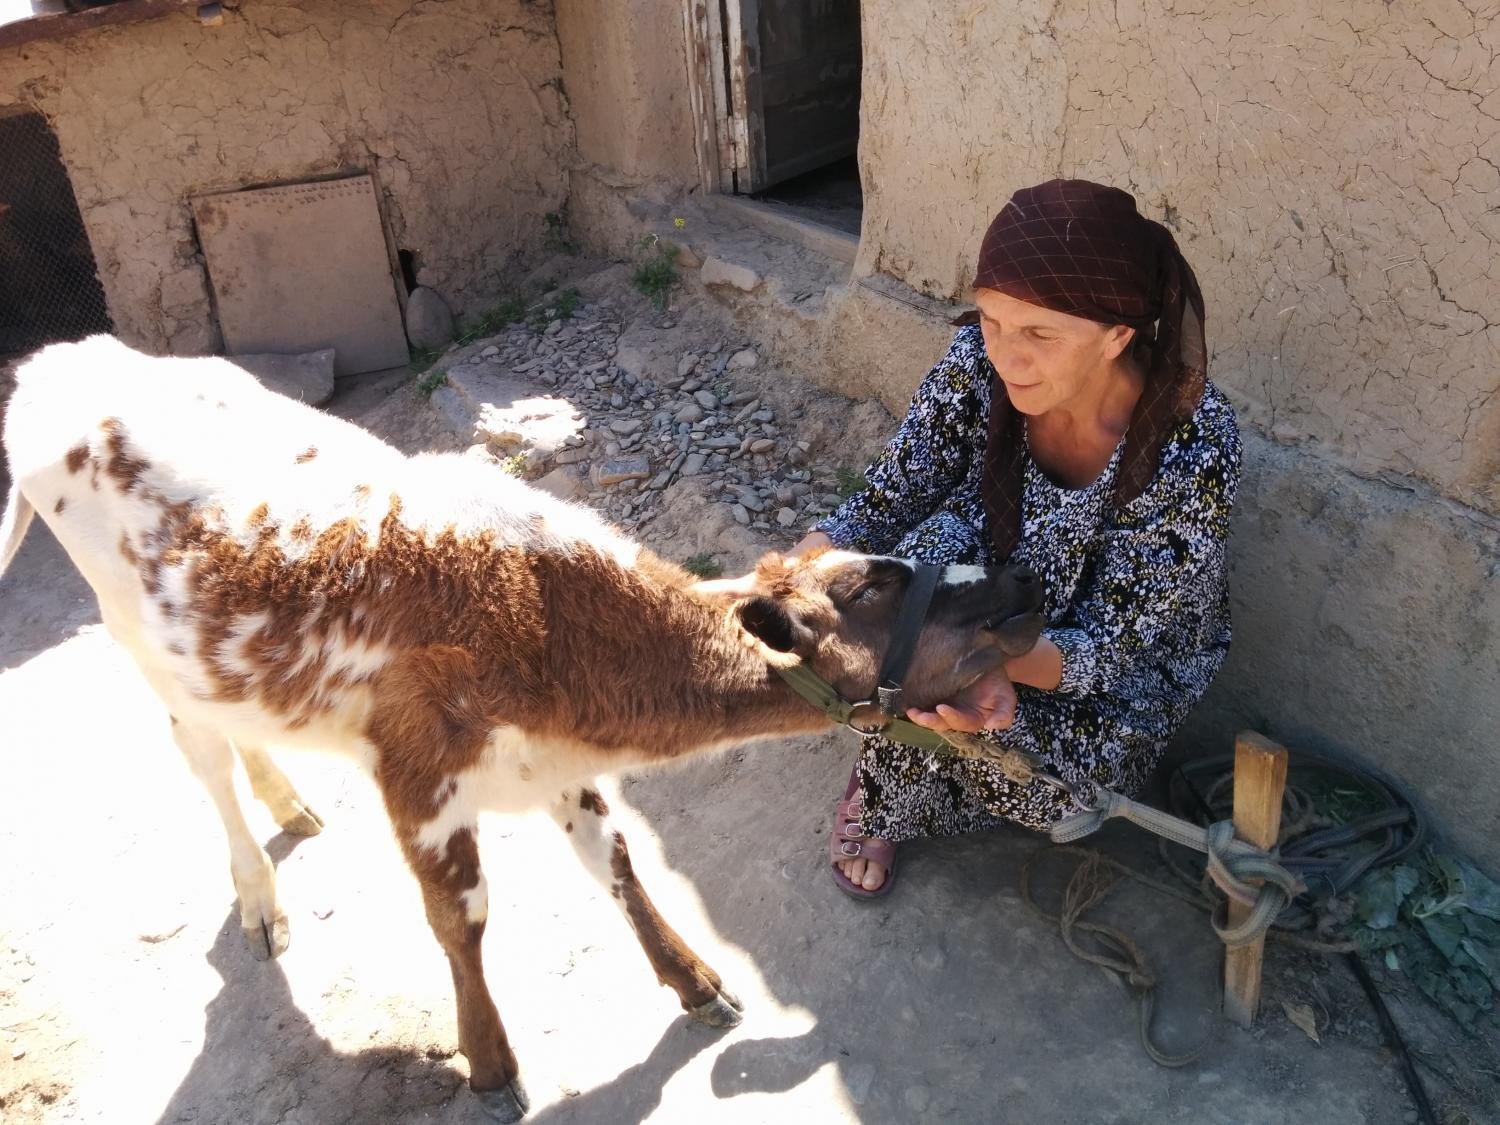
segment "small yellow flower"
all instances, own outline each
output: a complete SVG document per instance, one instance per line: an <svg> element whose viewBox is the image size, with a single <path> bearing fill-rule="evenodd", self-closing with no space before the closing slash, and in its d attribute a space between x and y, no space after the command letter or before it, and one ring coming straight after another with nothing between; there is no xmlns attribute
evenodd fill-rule
<svg viewBox="0 0 1500 1125"><path fill-rule="evenodd" d="M683 229L686 224L684 218L679 217L674 219L674 226L678 229Z"/></svg>

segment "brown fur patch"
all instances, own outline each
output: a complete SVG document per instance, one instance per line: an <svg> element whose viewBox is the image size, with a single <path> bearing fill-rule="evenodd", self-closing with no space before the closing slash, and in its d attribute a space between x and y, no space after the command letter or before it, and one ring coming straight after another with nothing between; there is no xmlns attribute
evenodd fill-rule
<svg viewBox="0 0 1500 1125"><path fill-rule="evenodd" d="M81 444L68 450L65 459L65 464L70 474L75 474L81 471L90 458L89 448L85 445Z"/></svg>
<svg viewBox="0 0 1500 1125"><path fill-rule="evenodd" d="M313 460L317 455L317 451L316 447L310 446L295 458L297 464L304 464Z"/></svg>
<svg viewBox="0 0 1500 1125"><path fill-rule="evenodd" d="M62 514L66 506L66 499L61 497L56 502L54 508L54 514Z"/></svg>
<svg viewBox="0 0 1500 1125"><path fill-rule="evenodd" d="M149 463L127 453L124 427L119 419L111 417L100 422L99 428L106 436L105 444L109 454L104 464L104 472L113 479L122 492L129 492L136 486L142 476L149 468Z"/></svg>
<svg viewBox="0 0 1500 1125"><path fill-rule="evenodd" d="M605 801L597 791L585 788L580 791L579 800L579 805L582 810L591 812L602 818L609 816L609 809Z"/></svg>

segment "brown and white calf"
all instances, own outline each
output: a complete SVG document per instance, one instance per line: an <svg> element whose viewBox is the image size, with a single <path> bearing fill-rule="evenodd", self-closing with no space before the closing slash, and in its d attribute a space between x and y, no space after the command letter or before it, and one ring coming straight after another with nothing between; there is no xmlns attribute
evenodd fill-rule
<svg viewBox="0 0 1500 1125"><path fill-rule="evenodd" d="M911 569L904 561L831 552L800 561L769 557L745 579L703 583L629 541L585 509L560 502L496 469L457 455L405 456L357 427L270 392L224 360L148 358L105 336L46 349L20 368L4 435L15 484L0 529L0 572L39 512L97 594L104 624L132 655L171 713L175 740L223 816L244 933L256 958L276 956L289 942L270 859L247 828L231 779L237 750L255 789L287 832L313 834L322 825L264 751L267 745L342 749L374 773L400 845L419 881L432 928L452 964L461 1046L471 1065L471 1086L498 1117L515 1119L526 1107L514 1057L483 978L480 949L488 910L476 839L479 812L547 807L587 866L615 896L659 978L695 1018L717 1027L738 1023L739 1002L660 917L634 875L626 844L590 781L601 774L761 738L817 730L828 721L784 686L773 667L802 659L850 698L868 697ZM950 567L935 597L905 686L914 706L952 696L1016 648L997 622L1037 609L1037 586L1026 573Z"/></svg>

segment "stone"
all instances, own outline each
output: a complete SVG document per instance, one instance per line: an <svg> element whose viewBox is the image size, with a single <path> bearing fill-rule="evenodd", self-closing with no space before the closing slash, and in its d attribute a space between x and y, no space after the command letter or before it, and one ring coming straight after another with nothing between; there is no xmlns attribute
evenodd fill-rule
<svg viewBox="0 0 1500 1125"><path fill-rule="evenodd" d="M680 377L686 377L693 369L696 365L699 357L696 353L689 352L684 354L679 361L676 374Z"/></svg>
<svg viewBox="0 0 1500 1125"><path fill-rule="evenodd" d="M553 470L535 481L534 486L562 500L572 500L581 496L584 490L583 483L572 470L560 467Z"/></svg>
<svg viewBox="0 0 1500 1125"><path fill-rule="evenodd" d="M703 259L688 246L682 243L673 243L677 248L677 253L673 262L680 268L689 270L698 269L703 265Z"/></svg>
<svg viewBox="0 0 1500 1125"><path fill-rule="evenodd" d="M672 476L672 471L670 468L661 471L654 477L650 481L645 487L649 490L658 491L664 489L670 483Z"/></svg>
<svg viewBox="0 0 1500 1125"><path fill-rule="evenodd" d="M481 358L491 358L498 355L500 350L497 345L489 345L483 349L480 353Z"/></svg>
<svg viewBox="0 0 1500 1125"><path fill-rule="evenodd" d="M749 526L751 522L749 511L741 504L735 504L732 508L733 516L736 522L742 526Z"/></svg>
<svg viewBox="0 0 1500 1125"><path fill-rule="evenodd" d="M727 365L729 369L750 369L757 365L759 357L755 350L751 348L745 348L736 352L730 357Z"/></svg>
<svg viewBox="0 0 1500 1125"><path fill-rule="evenodd" d="M753 269L712 256L704 259L700 276L704 284L710 286L730 286L749 293L754 290L761 284L761 278Z"/></svg>
<svg viewBox="0 0 1500 1125"><path fill-rule="evenodd" d="M753 489L747 488L737 488L735 491L740 503L752 512L761 512L765 506L763 502Z"/></svg>
<svg viewBox="0 0 1500 1125"><path fill-rule="evenodd" d="M699 405L706 411L714 410L718 404L717 398L713 393L706 390L699 390L694 393L694 398Z"/></svg>
<svg viewBox="0 0 1500 1125"><path fill-rule="evenodd" d="M643 423L639 418L624 418L611 421L608 426L614 433L622 435L631 435L642 429Z"/></svg>
<svg viewBox="0 0 1500 1125"><path fill-rule="evenodd" d="M417 286L407 297L405 324L407 338L413 348L437 351L446 348L454 339L454 319L450 309L440 294L427 286Z"/></svg>
<svg viewBox="0 0 1500 1125"><path fill-rule="evenodd" d="M695 402L684 405L673 417L676 422L689 423L700 421L704 416L704 409Z"/></svg>
<svg viewBox="0 0 1500 1125"><path fill-rule="evenodd" d="M791 507L781 507L776 514L776 521L779 526L783 528L791 528L797 521L797 513Z"/></svg>
<svg viewBox="0 0 1500 1125"><path fill-rule="evenodd" d="M587 462L591 456L590 452L584 448L568 448L559 451L554 458L556 464L563 466Z"/></svg>
<svg viewBox="0 0 1500 1125"><path fill-rule="evenodd" d="M290 354L262 353L244 353L226 356L230 362L248 372L269 389L290 398L315 406L323 403L333 396L335 350L330 348L311 352Z"/></svg>
<svg viewBox="0 0 1500 1125"><path fill-rule="evenodd" d="M627 381L633 382L641 377L647 372L648 357L643 348L627 345L621 345L618 349L614 358L615 365L627 375Z"/></svg>
<svg viewBox="0 0 1500 1125"><path fill-rule="evenodd" d="M707 458L705 454L695 452L688 455L685 460L681 470L683 476L695 476L703 470Z"/></svg>
<svg viewBox="0 0 1500 1125"><path fill-rule="evenodd" d="M595 487L605 487L645 479L651 475L649 462L645 456L637 457L611 459L594 465L590 473L590 478Z"/></svg>
<svg viewBox="0 0 1500 1125"><path fill-rule="evenodd" d="M758 438L751 441L749 447L749 452L757 454L769 452L775 448L775 441L770 438Z"/></svg>

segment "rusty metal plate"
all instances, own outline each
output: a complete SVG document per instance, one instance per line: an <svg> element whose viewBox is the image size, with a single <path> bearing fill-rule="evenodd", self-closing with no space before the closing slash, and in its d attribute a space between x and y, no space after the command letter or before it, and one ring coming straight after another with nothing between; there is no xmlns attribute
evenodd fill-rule
<svg viewBox="0 0 1500 1125"><path fill-rule="evenodd" d="M335 348L335 374L344 375L401 366L410 359L372 176L362 176L201 196L190 200L213 289L226 353L297 353Z"/></svg>

